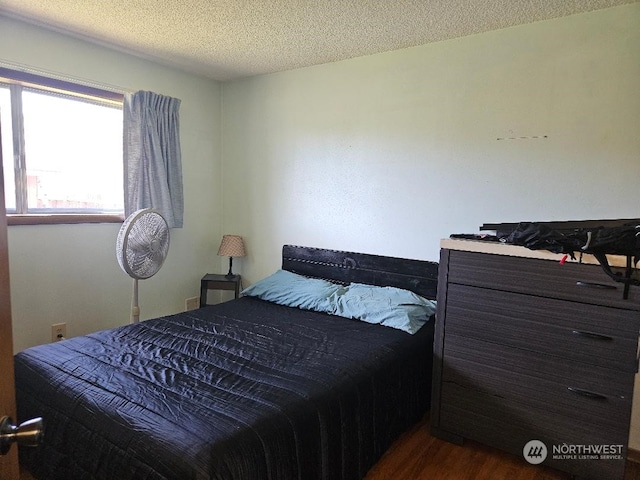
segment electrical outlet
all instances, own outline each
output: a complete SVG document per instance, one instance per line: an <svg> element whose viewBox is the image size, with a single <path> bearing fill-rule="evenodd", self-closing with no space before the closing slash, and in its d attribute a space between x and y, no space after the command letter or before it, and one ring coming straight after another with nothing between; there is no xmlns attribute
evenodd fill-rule
<svg viewBox="0 0 640 480"><path fill-rule="evenodd" d="M194 310L199 308L200 304L200 298L196 296L197 297L193 297L185 299L185 311Z"/></svg>
<svg viewBox="0 0 640 480"><path fill-rule="evenodd" d="M51 324L51 342L55 342L63 340L66 338L66 323Z"/></svg>

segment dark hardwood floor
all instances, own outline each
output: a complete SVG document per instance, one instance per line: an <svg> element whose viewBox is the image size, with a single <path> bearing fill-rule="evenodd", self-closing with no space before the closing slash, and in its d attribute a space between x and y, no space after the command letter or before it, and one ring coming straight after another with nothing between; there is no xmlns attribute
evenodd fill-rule
<svg viewBox="0 0 640 480"><path fill-rule="evenodd" d="M522 458L467 440L462 447L433 437L429 432L428 419L425 420L400 437L366 476L365 480L568 480L572 477L566 473L546 467L530 465ZM628 461L624 480L640 480L640 464Z"/></svg>

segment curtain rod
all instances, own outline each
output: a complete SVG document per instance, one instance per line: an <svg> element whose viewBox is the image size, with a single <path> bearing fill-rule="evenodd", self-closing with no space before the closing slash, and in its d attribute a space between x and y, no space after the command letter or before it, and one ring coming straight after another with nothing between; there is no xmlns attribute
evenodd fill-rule
<svg viewBox="0 0 640 480"><path fill-rule="evenodd" d="M27 65L9 62L0 59L0 67L2 67L22 72L29 74L43 76L62 81L64 81L108 91L122 95L136 92L133 90L128 90L124 88L90 80L82 79L62 74L58 72L53 72L42 69L38 69Z"/></svg>

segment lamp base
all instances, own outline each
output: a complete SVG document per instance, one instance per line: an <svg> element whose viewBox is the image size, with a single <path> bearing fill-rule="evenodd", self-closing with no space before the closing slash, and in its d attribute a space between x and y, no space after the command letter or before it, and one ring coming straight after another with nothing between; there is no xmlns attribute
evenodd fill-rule
<svg viewBox="0 0 640 480"><path fill-rule="evenodd" d="M227 278L232 278L235 276L232 271L232 258L234 257L229 257L229 270L227 274L224 276Z"/></svg>

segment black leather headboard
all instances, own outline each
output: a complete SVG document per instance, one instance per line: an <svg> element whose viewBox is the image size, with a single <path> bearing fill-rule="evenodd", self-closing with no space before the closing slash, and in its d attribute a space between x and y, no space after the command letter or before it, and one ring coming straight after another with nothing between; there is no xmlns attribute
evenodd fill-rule
<svg viewBox="0 0 640 480"><path fill-rule="evenodd" d="M282 253L282 269L307 276L322 278L347 284L353 282L369 284L380 286L392 286L412 291L426 298L436 299L438 272L438 263L429 261L417 260L325 249L288 245L284 245Z"/></svg>

